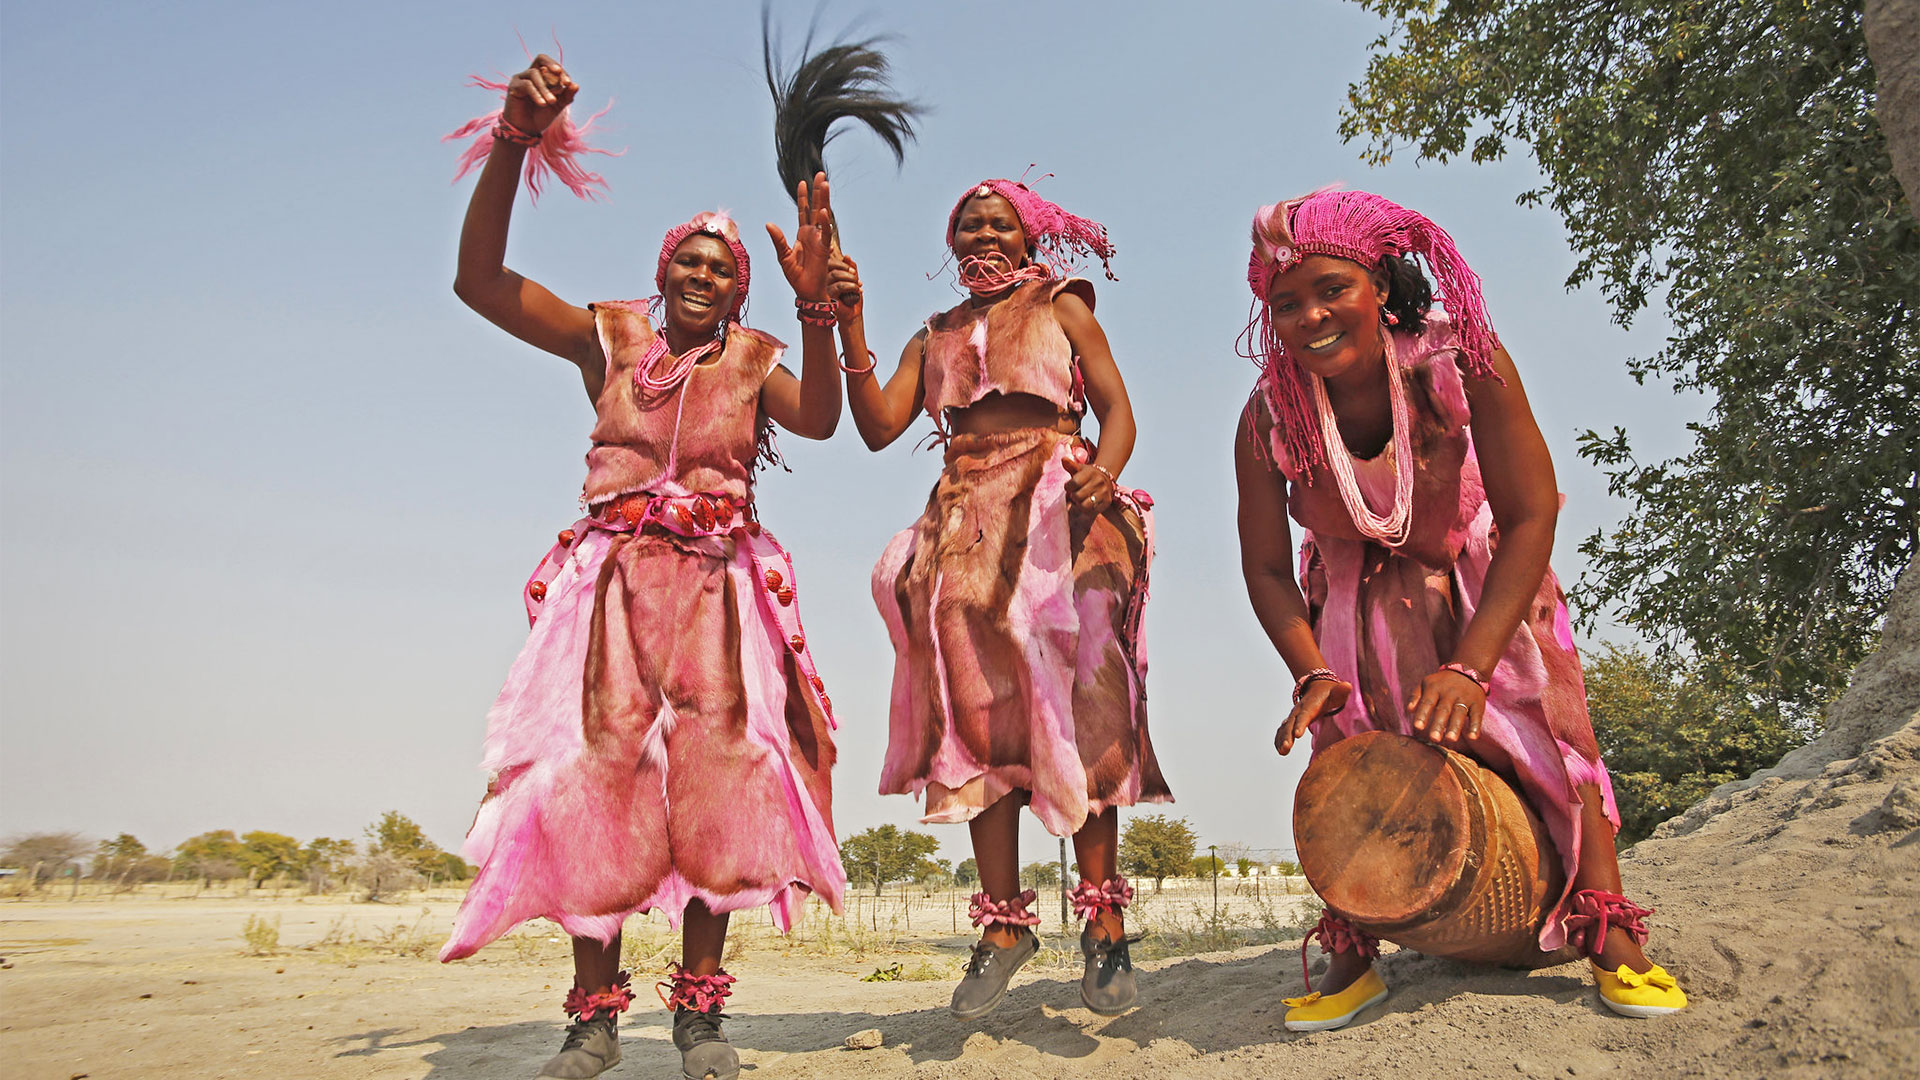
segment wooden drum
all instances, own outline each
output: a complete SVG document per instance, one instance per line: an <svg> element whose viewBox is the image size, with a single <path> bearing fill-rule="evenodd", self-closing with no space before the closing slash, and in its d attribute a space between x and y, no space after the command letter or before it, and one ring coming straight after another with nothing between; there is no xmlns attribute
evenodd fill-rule
<svg viewBox="0 0 1920 1080"><path fill-rule="evenodd" d="M1501 777L1461 754L1391 732L1367 732L1338 741L1314 757L1300 783L1292 819L1301 870L1328 908L1370 934L1426 954L1520 967L1539 967L1566 961L1572 952L1543 953L1537 946L1538 931L1565 884L1560 859L1540 819Z"/></svg>

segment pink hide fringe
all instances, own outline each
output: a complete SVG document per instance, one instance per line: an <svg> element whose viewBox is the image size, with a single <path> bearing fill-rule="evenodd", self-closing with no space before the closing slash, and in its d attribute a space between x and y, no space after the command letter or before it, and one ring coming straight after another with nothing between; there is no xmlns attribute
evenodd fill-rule
<svg viewBox="0 0 1920 1080"><path fill-rule="evenodd" d="M580 162L580 156L589 153L615 157L623 153L593 147L587 142L594 124L610 110L612 101L577 127L572 120L569 106L544 133L538 145L531 148L525 157L523 178L532 200L536 205L549 175L556 179L580 199L596 200L600 195L592 189L608 190L606 181L599 173L588 171ZM454 183L483 164L490 154L495 141L491 132L505 111L501 108L472 119L442 138L443 142L472 139L458 160ZM505 93L508 84L492 81L476 75L469 78L468 85Z"/></svg>
<svg viewBox="0 0 1920 1080"><path fill-rule="evenodd" d="M483 766L495 775L462 850L479 868L439 957L444 961L464 958L527 919L549 917L571 936L610 942L630 914L659 909L676 929L690 900L698 898L717 914L770 904L773 921L784 933L801 914L808 894L815 891L836 912L841 910L846 881L831 828L790 765L783 655L789 648L789 635L761 601L760 577L769 563L787 567L787 580L792 580L790 559L768 531L754 537L736 534L735 558L728 569L737 597L749 739L774 751L789 818L804 865L790 881L721 894L694 885L672 869L645 900L623 911L601 912L570 911L570 894L607 891L602 879L638 862L620 853L625 831L600 821L554 820L549 811L583 751L584 674L597 584L614 534L587 528L550 582L538 617L490 713ZM642 759L665 769L664 734L674 724L670 708L662 707ZM624 812L622 805L603 808L609 817Z"/></svg>
<svg viewBox="0 0 1920 1080"><path fill-rule="evenodd" d="M1065 486L1072 472L1064 467L1077 442L1063 436L1053 449L1031 496L1026 552L1008 608L1008 622L1022 634L1024 674L1031 703L1028 762L991 767L976 759L955 731L939 633L930 634L937 680L935 703L947 731L924 776L906 776L914 767L901 748L912 746L915 720L911 687L911 642L893 587L915 550L917 524L895 535L876 566L871 585L896 655L891 697L889 753L882 770L880 793L904 791L927 799L930 812L920 819L927 824L964 822L1014 789L1031 793L1030 808L1052 834L1067 837L1110 807L1172 801L1169 795L1143 796L1140 761L1110 798L1089 798L1087 772L1075 740L1074 693L1077 682L1091 682L1115 645L1109 604L1132 604L1126 622L1133 637L1121 651L1133 661L1127 670L1129 703L1136 732L1144 709L1145 648L1140 635L1140 606L1145 605L1146 567L1139 568L1132 596L1090 589L1076 602L1070 515ZM954 791L976 783L981 793L933 812L929 787ZM1137 491L1135 505L1146 524L1146 560L1152 557L1151 499ZM930 605L939 608L942 582L936 575Z"/></svg>

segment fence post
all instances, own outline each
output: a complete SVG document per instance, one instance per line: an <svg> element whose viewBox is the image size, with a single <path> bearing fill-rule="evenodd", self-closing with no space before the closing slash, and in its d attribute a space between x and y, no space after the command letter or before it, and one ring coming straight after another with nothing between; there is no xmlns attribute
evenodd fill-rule
<svg viewBox="0 0 1920 1080"><path fill-rule="evenodd" d="M1068 876L1066 854L1066 839L1062 836L1059 840L1060 896L1060 921L1063 934L1069 925L1069 913L1067 880Z"/></svg>

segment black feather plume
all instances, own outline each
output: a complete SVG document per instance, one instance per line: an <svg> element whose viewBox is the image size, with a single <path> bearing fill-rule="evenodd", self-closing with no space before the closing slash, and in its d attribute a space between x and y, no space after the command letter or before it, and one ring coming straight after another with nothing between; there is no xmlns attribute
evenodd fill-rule
<svg viewBox="0 0 1920 1080"><path fill-rule="evenodd" d="M790 72L783 72L775 57L769 7L762 3L763 57L767 84L775 105L774 131L777 167L785 191L791 199L798 184L825 170L824 153L827 144L841 133L834 126L844 118L868 126L892 152L898 164L903 162L906 145L915 140L914 119L926 111L923 105L896 97L890 83L888 59L879 49L884 37L837 43L813 52L817 15L800 50L800 61Z"/></svg>

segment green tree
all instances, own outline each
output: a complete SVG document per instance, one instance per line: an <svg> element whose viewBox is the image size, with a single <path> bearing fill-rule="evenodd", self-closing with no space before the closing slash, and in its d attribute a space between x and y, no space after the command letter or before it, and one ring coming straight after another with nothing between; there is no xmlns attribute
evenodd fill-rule
<svg viewBox="0 0 1920 1080"><path fill-rule="evenodd" d="M302 849L298 869L306 881L309 891L316 894L327 892L348 877L356 850L354 841L321 837L312 840Z"/></svg>
<svg viewBox="0 0 1920 1080"><path fill-rule="evenodd" d="M1226 865L1225 861L1212 855L1195 857L1190 864L1189 873L1197 877L1211 877L1219 873L1224 873Z"/></svg>
<svg viewBox="0 0 1920 1080"><path fill-rule="evenodd" d="M91 876L98 880L110 881L123 891L138 883L165 879L171 868L171 860L151 854L143 843L130 834L123 833L110 840L101 841L94 855Z"/></svg>
<svg viewBox="0 0 1920 1080"><path fill-rule="evenodd" d="M217 880L224 881L240 876L243 845L232 830L217 830L200 834L181 843L175 850L174 864L179 872L198 877L208 886Z"/></svg>
<svg viewBox="0 0 1920 1080"><path fill-rule="evenodd" d="M971 888L977 886L979 882L979 877L976 859L969 857L958 864L954 871L954 880L956 885L965 888Z"/></svg>
<svg viewBox="0 0 1920 1080"><path fill-rule="evenodd" d="M1894 174L1874 112L1874 77L1863 42L1860 5L1852 0L1521 0L1356 0L1389 21L1341 120L1343 136L1368 140L1368 160L1381 163L1404 145L1422 159L1498 160L1514 144L1530 149L1546 180L1520 200L1553 207L1580 257L1567 286L1597 281L1623 325L1658 297L1674 327L1664 349L1628 364L1636 379L1656 376L1706 396L1710 411L1686 453L1665 462L1640 462L1625 431L1584 434L1580 453L1607 470L1611 491L1634 504L1624 522L1582 544L1593 565L1577 597L1587 624L1610 610L1666 652L1714 658L1702 676L1778 705L1784 724L1812 715L1871 647L1894 579L1913 555L1920 510L1920 230Z"/></svg>
<svg viewBox="0 0 1920 1080"><path fill-rule="evenodd" d="M899 829L889 824L867 829L840 844L841 858L850 878L871 880L877 896L887 882L917 878L925 859L938 849L938 840L930 834Z"/></svg>
<svg viewBox="0 0 1920 1080"><path fill-rule="evenodd" d="M1768 766L1805 739L1807 733L1784 724L1769 704L1725 692L1722 682L1676 660L1653 657L1637 650L1607 646L1589 660L1585 676L1596 737L1609 767L1622 824L1618 842L1625 846L1647 836L1655 826L1697 801L1714 788Z"/></svg>
<svg viewBox="0 0 1920 1080"><path fill-rule="evenodd" d="M237 860L256 888L272 878L295 872L299 865L302 847L295 838L281 834L256 830L240 836L241 850Z"/></svg>
<svg viewBox="0 0 1920 1080"><path fill-rule="evenodd" d="M1060 870L1057 863L1048 861L1029 863L1020 873L1019 877L1022 887L1036 890L1056 887L1060 882Z"/></svg>
<svg viewBox="0 0 1920 1080"><path fill-rule="evenodd" d="M1172 819L1162 814L1134 816L1124 829L1118 855L1119 866L1129 875L1152 878L1158 893L1165 878L1188 873L1196 847L1196 837L1186 819Z"/></svg>
<svg viewBox="0 0 1920 1080"><path fill-rule="evenodd" d="M99 843L94 855L91 876L103 880L116 880L149 854L145 844L131 834L121 833L111 840L104 840Z"/></svg>
<svg viewBox="0 0 1920 1080"><path fill-rule="evenodd" d="M422 876L442 873L444 852L426 837L422 828L410 818L396 810L389 810L366 830L369 855L384 854L398 859Z"/></svg>
<svg viewBox="0 0 1920 1080"><path fill-rule="evenodd" d="M1251 857L1242 856L1235 860L1235 864L1237 875L1242 878L1250 877L1256 864Z"/></svg>

